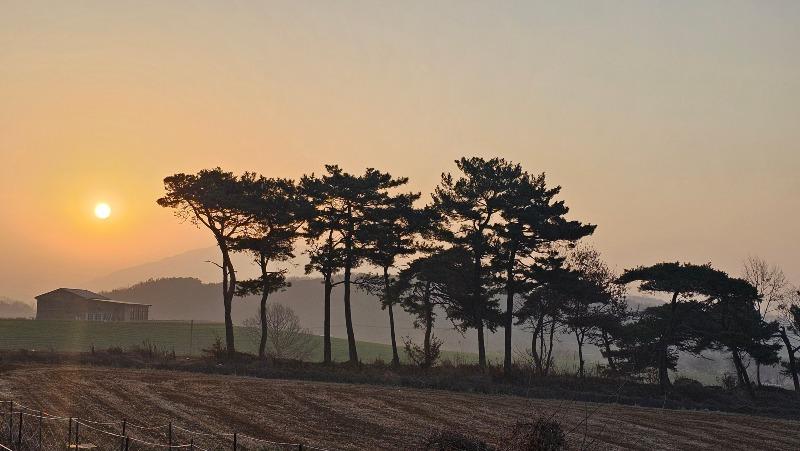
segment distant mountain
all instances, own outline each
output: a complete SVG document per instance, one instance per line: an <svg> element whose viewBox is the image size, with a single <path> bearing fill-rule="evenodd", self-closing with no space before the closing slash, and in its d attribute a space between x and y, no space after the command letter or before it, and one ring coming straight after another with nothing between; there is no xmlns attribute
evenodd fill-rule
<svg viewBox="0 0 800 451"><path fill-rule="evenodd" d="M128 287L145 280L165 278L176 278L191 277L206 282L213 282L221 279L220 269L211 263L220 261L219 250L215 247L209 247L200 249L191 250L177 255L115 271L109 274L88 281L85 285L95 290L110 290L122 287ZM250 257L244 254L233 254L232 258L240 278L256 277L256 270L253 265ZM302 276L304 262L301 257L294 262L289 262L286 266L289 271L290 276Z"/></svg>
<svg viewBox="0 0 800 451"><path fill-rule="evenodd" d="M35 310L31 305L24 302L2 297L0 300L0 318L30 318L35 316Z"/></svg>

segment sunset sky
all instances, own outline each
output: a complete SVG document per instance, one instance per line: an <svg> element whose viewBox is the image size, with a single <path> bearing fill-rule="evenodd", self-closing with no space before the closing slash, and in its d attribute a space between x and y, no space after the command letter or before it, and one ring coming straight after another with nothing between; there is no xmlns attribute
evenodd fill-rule
<svg viewBox="0 0 800 451"><path fill-rule="evenodd" d="M755 254L782 266L793 283L800 284L800 1L545 2L348 2L0 1L0 295L30 301L35 294L61 286L76 286L115 270L213 244L208 233L183 224L155 203L166 175L218 166L234 171L255 170L269 176L297 177L335 162L356 173L369 166L411 178L411 188L428 193L458 156L504 156L561 185L573 218L599 224L593 242L618 269L666 260L711 263L737 275L746 256ZM108 202L113 212L105 221L93 215L97 202Z"/></svg>

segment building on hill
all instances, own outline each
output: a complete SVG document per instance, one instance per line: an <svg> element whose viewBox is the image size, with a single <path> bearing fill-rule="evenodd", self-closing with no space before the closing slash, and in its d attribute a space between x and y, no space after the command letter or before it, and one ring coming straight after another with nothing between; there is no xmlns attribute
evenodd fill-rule
<svg viewBox="0 0 800 451"><path fill-rule="evenodd" d="M92 321L144 321L148 320L150 304L116 301L102 295L86 290L80 289L60 288L36 297L37 303L36 320L69 320Z"/></svg>

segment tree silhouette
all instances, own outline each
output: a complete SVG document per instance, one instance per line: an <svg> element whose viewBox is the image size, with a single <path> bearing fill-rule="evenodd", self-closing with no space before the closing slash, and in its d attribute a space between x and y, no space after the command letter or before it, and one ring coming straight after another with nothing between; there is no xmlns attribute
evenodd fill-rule
<svg viewBox="0 0 800 451"><path fill-rule="evenodd" d="M519 175L516 179L507 181L511 187L505 192L500 208L500 215L503 221L499 221L494 227L496 235L493 263L504 286L506 301L504 320L505 337L504 350L504 368L507 373L511 370L512 358L512 334L515 305L514 300L524 281L524 268L532 263L532 256L545 254L558 246L572 245L578 240L593 233L595 226L566 220L564 216L570 211L563 202L554 200L561 190L560 186L547 188L545 173L533 176L525 172Z"/></svg>
<svg viewBox="0 0 800 451"><path fill-rule="evenodd" d="M470 271L470 301L461 305L461 312L467 315L463 318L470 327L477 329L479 362L480 368L486 368L486 358L484 329L495 330L499 320L498 302L491 294L491 280L487 260L491 255L491 244L496 235L495 229L503 204L522 173L520 166L498 158L487 160L475 157L457 159L456 164L461 174L457 179L449 173L443 173L433 195L434 206L441 215L441 223L438 229L438 238L454 247L460 247L468 252L472 267Z"/></svg>
<svg viewBox="0 0 800 451"><path fill-rule="evenodd" d="M745 260L742 278L748 282L756 289L758 296L756 302L756 308L762 320L766 321L768 316L775 312L779 308L790 293L788 282L782 270L776 265L770 265L764 260L756 256L750 256ZM756 361L756 380L759 387L762 385L761 378L761 363Z"/></svg>
<svg viewBox="0 0 800 451"><path fill-rule="evenodd" d="M366 261L382 269L382 274L376 277L368 276L363 280L368 291L378 294L383 308L389 311L390 337L393 356L392 365L400 365L397 346L393 307L397 302L397 297L393 295L391 288L392 281L388 271L395 266L397 259L418 252L414 237L425 225L426 215L414 208L413 203L421 197L418 192L390 197L384 206L368 210L366 221L359 231L359 241L365 244L363 251Z"/></svg>
<svg viewBox="0 0 800 451"><path fill-rule="evenodd" d="M567 259L567 264L572 280L563 296L564 300L562 307L562 320L565 328L575 336L578 348L579 364L578 376L585 376L583 350L584 344L596 334L601 323L615 303L624 303L624 286L615 283L616 277L610 269L602 260L598 251L588 246L583 246L570 253ZM613 359L609 359L610 364L613 368ZM608 343L605 350L608 351Z"/></svg>
<svg viewBox="0 0 800 451"><path fill-rule="evenodd" d="M782 362L786 373L792 377L795 391L800 392L800 379L797 374L800 373L800 362L797 355L800 350L800 290L795 290L790 296L790 301L780 306L781 318L779 329L779 335L783 342L787 353L788 362Z"/></svg>
<svg viewBox="0 0 800 451"><path fill-rule="evenodd" d="M608 351L610 356L614 359L616 368L621 374L650 377L653 371L661 382L664 369L676 370L679 351L698 355L703 349L700 343L703 338L700 332L705 325L704 304L694 300L686 300L674 304L666 304L648 308L630 314L632 320L621 325L614 338L616 349Z"/></svg>
<svg viewBox="0 0 800 451"><path fill-rule="evenodd" d="M414 326L424 330L422 367L432 366L435 356L433 330L437 307L445 309L449 319L454 320L455 316L450 316L460 299L468 299L468 294L464 289L469 275L463 271L468 255L460 248L453 248L446 250L431 248L423 250L427 253L413 261L399 273L398 278L392 289L404 309L415 317Z"/></svg>
<svg viewBox="0 0 800 451"><path fill-rule="evenodd" d="M366 243L360 241L363 235L362 230L375 210L391 205L391 197L387 191L407 183L407 178L394 178L389 174L370 168L362 175L358 176L347 173L335 165L326 165L326 173L320 177L304 176L302 182L305 191L316 208L316 219L310 222L310 236L324 235L327 229L327 245L322 245L323 249L327 247L341 253L343 276L345 321L348 339L349 362L358 364L358 357L351 313L351 296L352 272L363 260Z"/></svg>
<svg viewBox="0 0 800 451"><path fill-rule="evenodd" d="M300 229L312 212L312 206L301 193L293 181L286 179L267 178L261 177L254 180L253 188L248 197L247 207L254 220L244 235L234 241L234 248L239 251L245 251L253 255L261 274L258 278L239 282L236 292L237 296L246 296L251 294L260 295L259 319L261 332L258 355L263 359L266 355L266 349L268 329L267 324L267 303L269 295L288 286L285 275L287 270L283 268L273 271L268 270L270 263L285 261L294 257L294 245L301 233Z"/></svg>
<svg viewBox="0 0 800 451"><path fill-rule="evenodd" d="M248 205L248 196L253 188L253 174L245 174L240 178L219 168L202 170L195 174L178 173L164 179L166 195L156 201L160 206L175 209L178 217L198 226L204 226L211 231L221 253L222 263L216 265L222 270L222 283L226 337L226 348L229 355L233 355L235 351L233 324L231 315L232 305L237 283L235 270L230 255L235 238L246 231L252 224L254 219Z"/></svg>
<svg viewBox="0 0 800 451"><path fill-rule="evenodd" d="M706 301L706 315L708 322L702 329L707 344L701 345L719 349L725 349L730 352L740 385L748 390L753 398L755 394L743 360L743 355L748 355L761 364L773 364L778 362L777 352L781 345L769 342L778 332L778 324L774 322L765 323L756 307L759 295L756 288L745 280L724 276L717 279L711 279L708 287L704 292L708 297Z"/></svg>
<svg viewBox="0 0 800 451"><path fill-rule="evenodd" d="M668 359L669 347L672 345L676 329L680 324L681 318L675 313L679 302L689 300L696 296L707 292L709 284L726 276L725 274L712 268L709 264L701 265L674 263L660 263L655 265L626 270L617 281L622 284L640 282L640 290L655 293L659 292L666 293L671 295L669 319L666 323L658 345L660 360L658 367L659 373L659 380L662 390L666 391L671 385L668 374Z"/></svg>

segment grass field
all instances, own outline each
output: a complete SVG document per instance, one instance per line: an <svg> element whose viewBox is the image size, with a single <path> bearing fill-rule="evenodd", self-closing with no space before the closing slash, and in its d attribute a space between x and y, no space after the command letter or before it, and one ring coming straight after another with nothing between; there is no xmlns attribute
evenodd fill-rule
<svg viewBox="0 0 800 451"><path fill-rule="evenodd" d="M126 349L148 342L167 351L174 350L177 355L198 355L213 345L218 337L224 341L224 325L219 323L172 321L120 322L54 321L42 321L19 319L0 319L0 349L11 350L21 349L43 351L72 352L85 352L91 349L106 349L110 347L119 347ZM372 362L376 360L391 361L392 354L390 345L368 342L358 342L359 359L364 362ZM256 352L257 346L250 334L243 327L235 327L236 350L252 353ZM334 361L344 361L348 359L347 343L346 339L332 338L332 350ZM312 336L315 345L314 350L309 360L316 361L322 360L322 336ZM475 356L467 353L445 352L442 357L467 362L475 361Z"/></svg>

